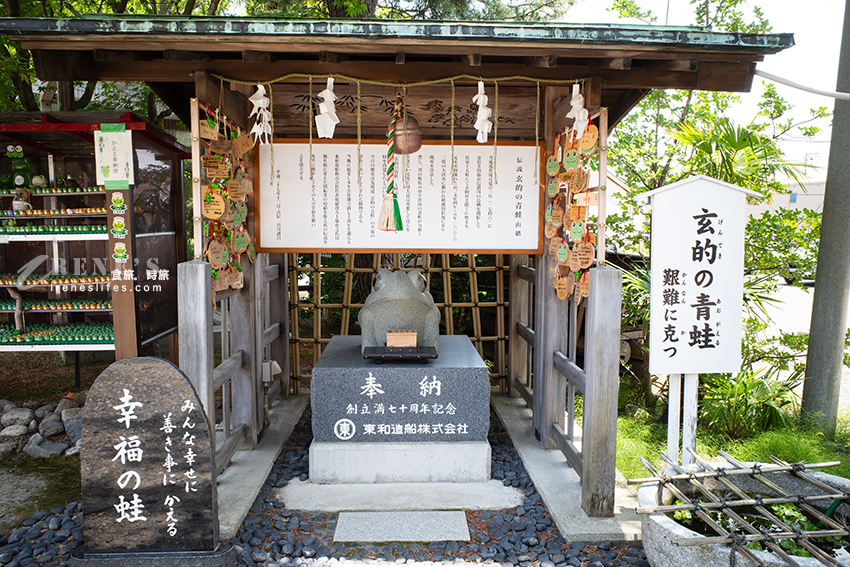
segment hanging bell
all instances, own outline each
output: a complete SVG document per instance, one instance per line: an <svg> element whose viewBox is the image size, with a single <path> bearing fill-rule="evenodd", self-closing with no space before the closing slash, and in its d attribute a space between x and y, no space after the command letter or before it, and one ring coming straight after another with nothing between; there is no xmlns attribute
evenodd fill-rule
<svg viewBox="0 0 850 567"><path fill-rule="evenodd" d="M422 132L419 123L413 116L408 113L406 117L399 118L396 122L395 127L395 150L397 154L403 155L412 154L418 151L422 145Z"/></svg>

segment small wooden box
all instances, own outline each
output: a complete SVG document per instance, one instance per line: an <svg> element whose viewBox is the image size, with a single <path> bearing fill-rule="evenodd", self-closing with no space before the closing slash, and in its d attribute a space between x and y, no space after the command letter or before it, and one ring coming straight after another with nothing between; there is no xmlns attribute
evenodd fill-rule
<svg viewBox="0 0 850 567"><path fill-rule="evenodd" d="M386 345L388 347L417 347L417 332L414 330L387 330Z"/></svg>

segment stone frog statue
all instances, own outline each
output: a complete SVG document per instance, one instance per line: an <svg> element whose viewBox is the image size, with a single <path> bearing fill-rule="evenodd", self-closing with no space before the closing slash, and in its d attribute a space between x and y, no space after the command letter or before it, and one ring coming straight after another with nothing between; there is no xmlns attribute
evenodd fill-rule
<svg viewBox="0 0 850 567"><path fill-rule="evenodd" d="M426 290L426 280L418 270L409 272L381 270L376 277L373 289L359 313L358 318L361 327L362 349L369 347L385 347L387 330L411 329L417 331L417 345L421 347L435 347L439 352L439 325L441 317L439 309L435 306L432 296Z"/></svg>

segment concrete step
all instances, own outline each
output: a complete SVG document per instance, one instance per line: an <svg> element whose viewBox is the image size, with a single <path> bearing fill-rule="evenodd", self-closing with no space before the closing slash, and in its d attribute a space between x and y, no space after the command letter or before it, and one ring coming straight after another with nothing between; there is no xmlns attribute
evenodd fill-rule
<svg viewBox="0 0 850 567"><path fill-rule="evenodd" d="M387 541L422 542L445 541L471 541L465 513L461 511L396 511L394 512L340 512L333 541L348 542L383 542Z"/></svg>
<svg viewBox="0 0 850 567"><path fill-rule="evenodd" d="M522 504L523 495L517 488L503 486L501 482L493 480L480 483L389 483L367 484L319 484L294 479L276 491L277 499L290 509L329 512L353 511L451 510L474 509L497 509L511 508Z"/></svg>

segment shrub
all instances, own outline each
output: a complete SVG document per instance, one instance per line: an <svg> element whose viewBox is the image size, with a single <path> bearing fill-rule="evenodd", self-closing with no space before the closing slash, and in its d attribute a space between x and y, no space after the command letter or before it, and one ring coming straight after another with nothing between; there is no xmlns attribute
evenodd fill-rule
<svg viewBox="0 0 850 567"><path fill-rule="evenodd" d="M791 416L798 408L798 397L793 388L799 384L799 379L795 377L782 379L762 369L756 370L750 369L734 375L711 375L704 382L704 395L701 405L701 413L705 426L715 432L722 433L733 439L779 427L788 427L791 423Z"/></svg>

